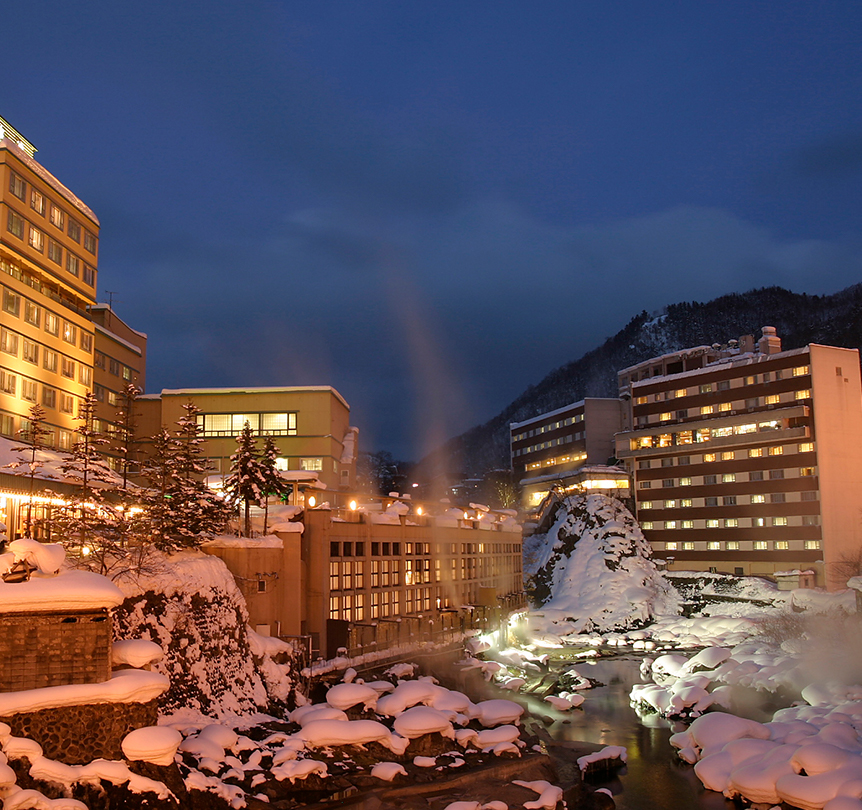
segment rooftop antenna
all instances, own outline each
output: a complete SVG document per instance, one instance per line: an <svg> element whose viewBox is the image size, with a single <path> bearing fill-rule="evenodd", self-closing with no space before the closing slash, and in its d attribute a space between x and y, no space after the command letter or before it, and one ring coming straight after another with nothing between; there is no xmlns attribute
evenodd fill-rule
<svg viewBox="0 0 862 810"><path fill-rule="evenodd" d="M109 307L108 320L108 324L109 328L112 325L111 320L113 312L113 305L114 295L118 294L118 291L113 291L105 290L109 300L108 303Z"/></svg>

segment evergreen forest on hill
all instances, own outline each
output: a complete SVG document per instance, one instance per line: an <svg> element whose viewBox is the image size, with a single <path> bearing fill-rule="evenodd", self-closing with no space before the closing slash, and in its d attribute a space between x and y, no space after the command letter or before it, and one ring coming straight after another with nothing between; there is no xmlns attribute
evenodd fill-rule
<svg viewBox="0 0 862 810"><path fill-rule="evenodd" d="M862 349L862 284L857 284L831 295L817 296L795 293L779 287L768 287L725 295L707 302L685 302L668 305L660 314L638 313L625 327L594 350L552 371L536 384L531 386L492 419L451 439L419 464L426 471L446 469L452 474L479 478L489 471L509 467L509 425L588 397L613 397L617 395L617 371L652 357L696 345L723 343L748 333L759 339L761 326L775 326L785 351L815 343Z"/></svg>

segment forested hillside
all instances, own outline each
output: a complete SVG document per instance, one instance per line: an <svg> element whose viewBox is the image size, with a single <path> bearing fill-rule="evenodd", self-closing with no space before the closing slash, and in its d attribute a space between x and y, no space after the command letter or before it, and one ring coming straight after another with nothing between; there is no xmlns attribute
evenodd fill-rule
<svg viewBox="0 0 862 810"><path fill-rule="evenodd" d="M762 325L775 326L785 349L798 348L812 342L855 348L862 348L862 283L831 295L817 296L799 294L777 287L760 288L741 294L729 294L705 303L686 302L669 305L660 315L638 314L618 333L587 354L554 370L538 383L529 387L497 416L451 440L420 464L426 468L447 469L457 474L474 476L509 465L509 423L523 420L583 398L617 396L616 374L618 370L657 355L695 345L723 342L744 334L759 336Z"/></svg>

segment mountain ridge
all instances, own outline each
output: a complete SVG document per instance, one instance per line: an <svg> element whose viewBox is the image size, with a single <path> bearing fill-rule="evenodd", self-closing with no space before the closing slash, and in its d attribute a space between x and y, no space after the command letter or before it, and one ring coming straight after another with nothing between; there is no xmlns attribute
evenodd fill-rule
<svg viewBox="0 0 862 810"><path fill-rule="evenodd" d="M744 293L730 293L705 302L681 302L668 305L656 316L643 311L635 316L618 332L591 351L551 371L541 380L528 388L493 418L449 440L418 464L423 470L446 470L462 477L480 477L492 469L509 468L509 423L528 419L587 397L615 397L617 393L617 371L650 358L691 346L721 342L747 334L759 337L761 326L775 326L784 350L798 348L811 343L821 343L849 348L862 348L862 282L829 295L798 293L776 286L756 288Z"/></svg>

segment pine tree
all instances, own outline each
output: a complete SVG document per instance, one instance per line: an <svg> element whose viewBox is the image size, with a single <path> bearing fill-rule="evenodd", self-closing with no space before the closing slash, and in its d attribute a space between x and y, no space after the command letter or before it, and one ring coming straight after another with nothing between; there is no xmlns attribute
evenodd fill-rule
<svg viewBox="0 0 862 810"><path fill-rule="evenodd" d="M29 453L29 462L18 461L7 464L9 468L16 469L26 464L27 470L26 474L29 479L29 495L24 532L26 537L32 537L33 522L32 517L33 505L35 494L35 480L39 469L43 466L43 462L37 459L39 451L45 447L45 441L52 431L45 426L46 414L43 408L39 404L30 406L28 423L18 431L19 437L29 444L19 447L12 447L13 452Z"/></svg>
<svg viewBox="0 0 862 810"><path fill-rule="evenodd" d="M254 504L259 506L265 495L266 484L256 444L256 439L248 421L246 421L240 435L236 437L238 448L231 458L231 471L225 483L225 489L232 502L238 505L242 504L244 508L243 536L251 537L250 506Z"/></svg>
<svg viewBox="0 0 862 810"><path fill-rule="evenodd" d="M263 480L264 506L264 521L263 532L266 536L268 529L268 510L269 496L281 496L287 491L287 485L277 468L278 447L271 436L267 436L260 460L260 467Z"/></svg>

